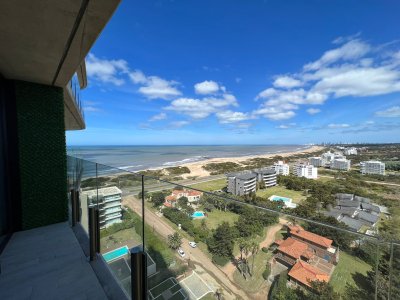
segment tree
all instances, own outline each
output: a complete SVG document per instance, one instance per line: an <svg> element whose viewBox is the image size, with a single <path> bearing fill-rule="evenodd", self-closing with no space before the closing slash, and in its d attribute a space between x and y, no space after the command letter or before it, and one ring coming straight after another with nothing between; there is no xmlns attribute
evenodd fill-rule
<svg viewBox="0 0 400 300"><path fill-rule="evenodd" d="M169 247L175 250L179 248L182 244L182 237L176 232L173 234L168 235L168 243Z"/></svg>
<svg viewBox="0 0 400 300"><path fill-rule="evenodd" d="M234 246L234 240L236 236L234 228L230 226L228 222L224 222L216 228L214 233L212 237L207 241L208 247L211 253L221 256L226 257L232 257L233 250Z"/></svg>
<svg viewBox="0 0 400 300"><path fill-rule="evenodd" d="M259 245L257 241L256 240L252 240L250 243L250 248L252 255L252 265L251 276L253 276L254 266L254 262L256 254L259 252Z"/></svg>
<svg viewBox="0 0 400 300"><path fill-rule="evenodd" d="M311 300L336 300L340 299L340 297L338 293L334 292L333 287L326 282L325 281L321 281L315 280L317 281L312 281L311 284L312 292L308 296L307 298Z"/></svg>
<svg viewBox="0 0 400 300"><path fill-rule="evenodd" d="M223 290L222 288L218 288L215 292L215 295L218 300L222 300L223 298Z"/></svg>
<svg viewBox="0 0 400 300"><path fill-rule="evenodd" d="M141 199L142 199L142 192L141 190L138 194L138 198ZM144 198L146 199L148 196L148 192L146 191L144 191Z"/></svg>
<svg viewBox="0 0 400 300"><path fill-rule="evenodd" d="M154 192L152 195L152 202L155 207L157 207L163 204L165 200L165 194L161 192Z"/></svg>
<svg viewBox="0 0 400 300"><path fill-rule="evenodd" d="M186 207L188 204L188 198L183 196L179 198L178 201L178 205L182 208L186 208Z"/></svg>

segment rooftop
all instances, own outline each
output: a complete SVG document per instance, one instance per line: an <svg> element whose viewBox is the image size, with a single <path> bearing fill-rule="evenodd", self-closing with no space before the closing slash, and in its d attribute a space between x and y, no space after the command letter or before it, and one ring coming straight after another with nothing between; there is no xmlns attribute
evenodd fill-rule
<svg viewBox="0 0 400 300"><path fill-rule="evenodd" d="M296 259L300 258L301 255L305 256L310 259L309 254L306 253L309 247L307 244L299 241L290 237L285 240L281 241L276 241L275 243L279 244L278 251L282 252L291 257Z"/></svg>
<svg viewBox="0 0 400 300"><path fill-rule="evenodd" d="M289 226L290 232L290 234L311 242L313 243L321 246L327 248L331 247L333 241L329 239L305 230L300 227L296 226L291 226L290 228Z"/></svg>
<svg viewBox="0 0 400 300"><path fill-rule="evenodd" d="M100 188L98 190L94 189L95 190L82 191L82 194L86 194L89 197L93 196L97 196L97 193L102 196L105 197L109 196L114 195L122 194L122 191L118 188L115 186L110 186L112 187Z"/></svg>
<svg viewBox="0 0 400 300"><path fill-rule="evenodd" d="M323 281L328 282L330 277L329 274L326 273L318 269L303 261L298 261L292 268L289 272L288 274L289 276L305 285L311 287L311 282L314 281Z"/></svg>
<svg viewBox="0 0 400 300"><path fill-rule="evenodd" d="M351 228L357 231L359 231L364 224L365 226L365 223L359 220L357 220L347 216L345 216L339 221L344 223Z"/></svg>

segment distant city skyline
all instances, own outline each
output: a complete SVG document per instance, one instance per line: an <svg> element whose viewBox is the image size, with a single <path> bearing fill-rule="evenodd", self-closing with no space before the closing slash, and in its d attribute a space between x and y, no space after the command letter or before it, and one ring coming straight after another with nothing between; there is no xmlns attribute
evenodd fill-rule
<svg viewBox="0 0 400 300"><path fill-rule="evenodd" d="M400 23L397 13L400 9L400 3L381 5L375 2L319 1L298 2L258 1L233 3L229 1L157 1L135 2L123 1L86 60L89 87L81 92L84 100L87 130L67 133L67 144L72 145L178 145L299 144L333 142L399 142L400 130Z"/></svg>

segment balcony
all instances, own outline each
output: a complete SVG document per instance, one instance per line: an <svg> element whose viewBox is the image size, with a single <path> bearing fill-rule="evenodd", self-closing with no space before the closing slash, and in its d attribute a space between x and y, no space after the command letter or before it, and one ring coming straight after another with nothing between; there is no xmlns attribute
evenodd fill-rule
<svg viewBox="0 0 400 300"><path fill-rule="evenodd" d="M233 264L232 280L211 260L212 255L201 232L197 233L188 227L201 222L186 216L190 222L182 224L161 208L164 214L160 214L160 208L154 208L149 196L142 198L139 193L145 191L150 194L154 191L163 191L167 194L178 185L187 190L198 190L179 184L137 174L113 167L99 166L91 162L68 157L70 179L93 184L89 189L97 189L115 185L117 181L92 180L97 177L90 171L97 168L99 177L138 176L138 180L142 182L144 188L139 188L137 183L132 182L132 186L118 186L122 191L122 214L118 224L105 226L105 216L99 219L101 235L99 254L104 257L110 270L116 277L127 294L131 295L132 268L131 261L126 249L132 249L143 244L147 254L154 262L152 276L144 280L148 294L153 298L161 297L162 294L168 294L184 299L186 295L214 295L219 286L225 293L246 299L258 299L257 293L250 293L242 288L240 279L242 275L237 266L228 260L227 264ZM331 263L327 257L317 251L311 260L312 267L329 276L329 283L345 300L349 292L342 283L344 279L361 295L368 295L363 299L373 299L375 294L382 299L399 299L397 295L398 288L395 284L400 275L400 243L371 236L326 224L313 220L291 215L288 211L275 211L263 206L252 205L223 193L214 193L204 191L197 210L204 211L206 207L201 203L204 199L213 204L219 217L215 217L213 211L201 215L207 224L216 218L216 224L221 224L220 218L226 210L228 215L239 214L248 209L252 210L247 219L252 224L259 214L274 220L274 226L283 226L294 220L311 231L318 227L320 234L331 234L327 238L334 238L333 243L328 252L337 254L338 263ZM290 270L297 261L284 255L269 250L256 252L255 257L262 256L264 260L274 266L271 274L278 270L286 269ZM170 249L167 241L170 234L185 231L189 239L183 238L180 248L186 253L182 259L175 250ZM73 175L77 161L83 168L80 179ZM376 288L374 283L384 279L389 288L384 290ZM197 248L191 248L188 241L199 240ZM349 242L345 246L340 240L344 235ZM259 290L268 293L269 286L262 286ZM176 214L183 213L184 209L176 210L169 208ZM242 282L255 280L247 273L248 278ZM185 272L177 271L185 266L189 266ZM262 268L253 275L262 276ZM208 239L212 237L213 231L209 231ZM102 182L102 186L97 186L94 182ZM366 258L366 253L371 253L370 258ZM245 230L246 226L242 227L237 230ZM382 279L384 271L387 275ZM88 221L88 217L81 219ZM174 262L170 263L172 257Z"/></svg>
<svg viewBox="0 0 400 300"><path fill-rule="evenodd" d="M80 93L80 85L76 75L74 75L70 81L64 89L64 119L65 125L67 130L80 130L85 129L85 119L83 107L81 98Z"/></svg>

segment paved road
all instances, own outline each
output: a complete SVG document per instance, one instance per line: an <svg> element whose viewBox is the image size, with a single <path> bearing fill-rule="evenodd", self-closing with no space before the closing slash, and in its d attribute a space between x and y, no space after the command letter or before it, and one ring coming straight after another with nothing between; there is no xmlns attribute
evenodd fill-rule
<svg viewBox="0 0 400 300"><path fill-rule="evenodd" d="M188 260L188 259L201 266L215 279L221 284L226 291L230 293L234 300L238 295L244 299L249 299L247 294L236 286L226 275L226 274L216 267L204 253L198 248L192 248L188 245L189 241L183 237L182 242L183 242L182 247L187 257L184 259ZM170 225L148 208L145 208L145 220L148 225L153 227L161 235L165 238L169 235L174 233L176 231ZM142 214L142 206L139 200L132 196L127 196L123 198L123 204L129 207L141 216Z"/></svg>
<svg viewBox="0 0 400 300"><path fill-rule="evenodd" d="M400 187L400 184L392 183L377 181L372 181L364 180L364 182L369 183L375 184L382 185L397 186ZM320 175L318 176L321 177L330 178L334 179L335 178L334 176Z"/></svg>
<svg viewBox="0 0 400 300"><path fill-rule="evenodd" d="M175 182L174 183L174 184L179 185L189 186L197 184L226 178L226 176L224 175L210 175L212 176L202 177L194 180L192 179L188 179ZM155 184L146 184L146 181L145 184L145 188L144 186L145 191L150 192L162 191L162 190L166 189L170 189L174 185L163 182L162 182ZM134 194L138 194L141 190L141 186L137 186L139 187L133 187L128 189L124 189L123 194L123 195Z"/></svg>

